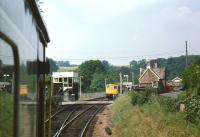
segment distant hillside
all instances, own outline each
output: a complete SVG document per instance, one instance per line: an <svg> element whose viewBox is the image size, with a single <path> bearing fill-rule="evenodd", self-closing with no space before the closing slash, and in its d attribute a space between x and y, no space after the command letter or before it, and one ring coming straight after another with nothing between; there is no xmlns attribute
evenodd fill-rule
<svg viewBox="0 0 200 137"><path fill-rule="evenodd" d="M163 68L164 66L167 70L167 75L166 73L167 79L168 80L170 80L177 76L181 77L184 70L186 66L186 61L184 60L186 60L185 56L182 56L178 57L171 57L167 59L163 58L158 58L152 61L155 62L159 65L157 66ZM148 62L144 59L139 61L134 61L136 60L131 61L132 69L133 72L138 76L139 76L139 69L141 68L145 68L146 66L146 62ZM188 65L189 65L193 63L198 59L200 58L200 55L189 55L188 58Z"/></svg>
<svg viewBox="0 0 200 137"><path fill-rule="evenodd" d="M74 66L64 67L60 67L59 65L59 69L56 71L60 72L64 72L73 71L77 71L78 67L79 66Z"/></svg>

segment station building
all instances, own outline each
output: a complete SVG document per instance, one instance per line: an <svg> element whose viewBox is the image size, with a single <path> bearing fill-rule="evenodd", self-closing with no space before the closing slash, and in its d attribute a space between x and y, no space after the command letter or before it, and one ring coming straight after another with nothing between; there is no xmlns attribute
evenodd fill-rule
<svg viewBox="0 0 200 137"><path fill-rule="evenodd" d="M53 76L52 74L53 80L53 90L54 88L53 93L55 95L63 95L65 96L65 100L74 100L78 99L79 87L80 87L79 82L80 84L80 78L78 73L76 72L53 72Z"/></svg>

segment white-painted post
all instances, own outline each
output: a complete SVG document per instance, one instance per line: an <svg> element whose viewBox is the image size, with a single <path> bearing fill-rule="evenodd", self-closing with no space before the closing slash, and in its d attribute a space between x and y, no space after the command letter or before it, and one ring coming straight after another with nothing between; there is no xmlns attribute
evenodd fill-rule
<svg viewBox="0 0 200 137"><path fill-rule="evenodd" d="M134 86L134 73L132 71L132 86Z"/></svg>
<svg viewBox="0 0 200 137"><path fill-rule="evenodd" d="M81 84L81 80L82 76L80 76L80 95L79 95L81 98L82 90L81 88L82 88Z"/></svg>
<svg viewBox="0 0 200 137"><path fill-rule="evenodd" d="M105 91L106 89L107 79L105 77Z"/></svg>

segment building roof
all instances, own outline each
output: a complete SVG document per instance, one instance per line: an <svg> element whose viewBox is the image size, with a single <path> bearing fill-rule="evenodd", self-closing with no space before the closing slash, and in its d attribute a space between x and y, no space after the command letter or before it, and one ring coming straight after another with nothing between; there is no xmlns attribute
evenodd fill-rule
<svg viewBox="0 0 200 137"><path fill-rule="evenodd" d="M53 72L53 76L52 74L53 78L66 77L79 77L78 73L74 72Z"/></svg>
<svg viewBox="0 0 200 137"><path fill-rule="evenodd" d="M141 79L145 74L149 69L154 75L160 79L165 79L165 68L156 68L150 69L152 68L147 68L146 70L142 71L141 75L139 79Z"/></svg>
<svg viewBox="0 0 200 137"><path fill-rule="evenodd" d="M152 71L153 71L158 75L160 79L165 79L165 68L153 68Z"/></svg>
<svg viewBox="0 0 200 137"><path fill-rule="evenodd" d="M178 77L175 77L175 78L170 81L182 81L182 79Z"/></svg>

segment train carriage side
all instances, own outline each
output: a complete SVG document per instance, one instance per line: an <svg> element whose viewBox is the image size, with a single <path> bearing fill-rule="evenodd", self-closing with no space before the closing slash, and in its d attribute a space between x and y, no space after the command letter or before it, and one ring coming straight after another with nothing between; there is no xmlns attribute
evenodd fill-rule
<svg viewBox="0 0 200 137"><path fill-rule="evenodd" d="M0 136L5 137L43 137L44 135L44 90L44 82L45 74L48 70L48 66L46 62L45 49L49 41L49 37L43 21L41 17L35 0L1 0L0 3L0 87L2 83L8 83L7 89L6 87L0 88Z"/></svg>

